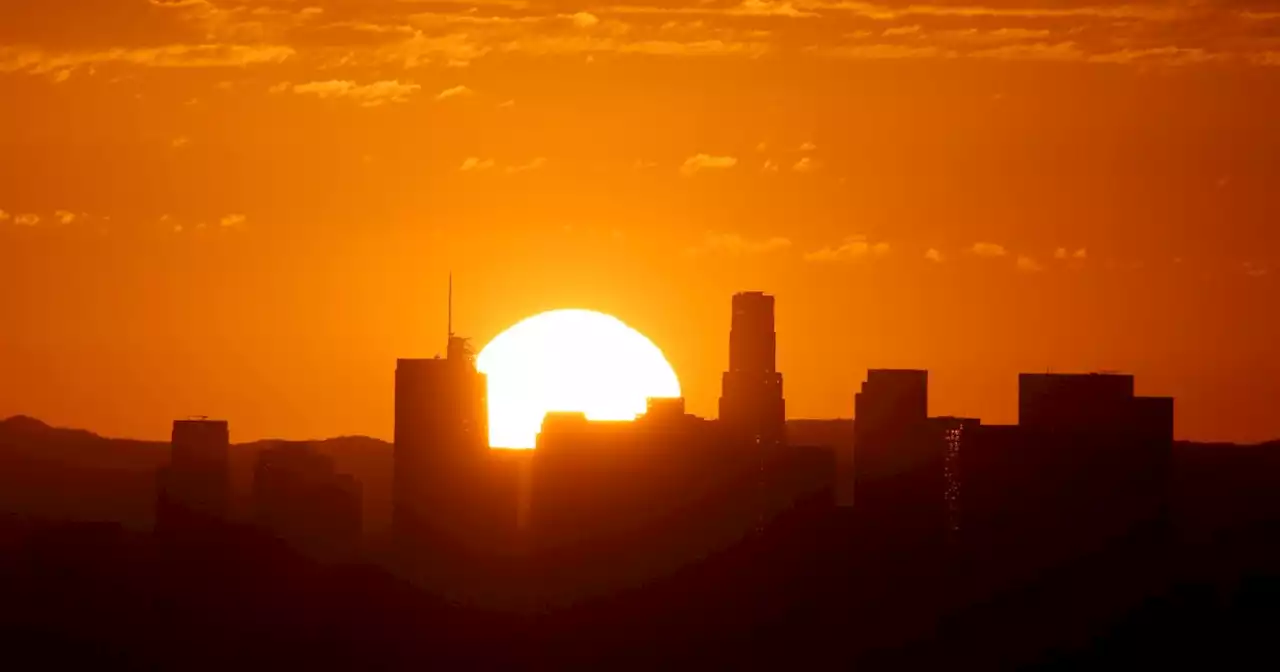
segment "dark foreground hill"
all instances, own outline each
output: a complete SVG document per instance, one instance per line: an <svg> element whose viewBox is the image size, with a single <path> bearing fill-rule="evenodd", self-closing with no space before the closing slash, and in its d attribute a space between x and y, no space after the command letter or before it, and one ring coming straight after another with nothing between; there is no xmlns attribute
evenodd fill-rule
<svg viewBox="0 0 1280 672"><path fill-rule="evenodd" d="M370 565L318 565L248 527L224 526L192 546L177 546L149 532L155 469L167 459L167 444L106 439L83 431L55 429L25 417L0 422L0 511L0 626L0 655L11 661L37 661L40 669L637 669L669 668L794 669L859 666L865 669L1163 666L1275 669L1273 634L1280 621L1280 446L1176 445L1172 534L1156 545L1119 549L1013 583L1001 581L998 548L976 563L972 556L888 559L859 547L846 510L825 506L798 507L736 545L634 589L555 611L499 613L444 602ZM344 470L369 480L365 490L389 491L390 446L358 437L321 443ZM261 443L237 446L237 479L245 479ZM842 425L811 425L812 435L847 436Z"/></svg>
<svg viewBox="0 0 1280 672"><path fill-rule="evenodd" d="M939 572L911 573L859 554L839 517L796 510L745 542L642 587L577 606L541 613L500 613L447 603L370 566L315 564L246 528L227 528L196 548L173 547L151 535L108 524L45 522L0 518L0 650L8 661L39 661L34 669L224 670L229 669L832 669L991 669L1191 666L1215 669L1273 669L1280 660L1272 640L1280 603L1280 578L1275 560L1252 559L1247 570L1220 571L1180 558L1175 550L1158 565L1146 558L1113 558L1061 569L1029 583L975 598L973 577L961 563Z"/></svg>

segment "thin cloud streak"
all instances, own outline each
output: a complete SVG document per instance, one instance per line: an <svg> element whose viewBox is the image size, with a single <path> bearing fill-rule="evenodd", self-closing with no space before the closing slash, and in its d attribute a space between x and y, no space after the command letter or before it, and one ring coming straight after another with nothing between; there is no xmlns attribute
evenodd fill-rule
<svg viewBox="0 0 1280 672"><path fill-rule="evenodd" d="M1007 251L1002 245L986 242L976 242L970 249L971 252L979 256L988 257L1001 257L1006 255Z"/></svg>
<svg viewBox="0 0 1280 672"><path fill-rule="evenodd" d="M409 83L402 83L398 80L388 80L375 82L365 85L360 85L353 81L345 80L328 80L295 85L283 84L272 87L271 91L277 93L288 90L300 95L313 95L322 99L341 98L353 100L364 107L376 107L388 103L406 103L410 96L421 89L420 85Z"/></svg>
<svg viewBox="0 0 1280 672"><path fill-rule="evenodd" d="M733 168L737 163L736 157L728 156L716 156L705 154L697 154L686 159L680 168L681 175L692 176L704 170L723 170Z"/></svg>
<svg viewBox="0 0 1280 672"><path fill-rule="evenodd" d="M463 85L453 86L442 91L435 96L435 101L442 101L454 98L473 96L474 94L473 90Z"/></svg>
<svg viewBox="0 0 1280 672"><path fill-rule="evenodd" d="M865 237L859 235L846 238L840 245L826 247L804 255L804 260L812 262L832 262L857 260L869 256L885 256L890 252L890 245L886 242L869 243Z"/></svg>

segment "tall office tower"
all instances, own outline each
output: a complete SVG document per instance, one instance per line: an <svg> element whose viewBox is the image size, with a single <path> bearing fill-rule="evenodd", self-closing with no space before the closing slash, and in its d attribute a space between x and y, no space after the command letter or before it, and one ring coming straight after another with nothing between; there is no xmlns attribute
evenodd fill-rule
<svg viewBox="0 0 1280 672"><path fill-rule="evenodd" d="M1134 378L1130 375L1112 374L1019 374L1019 426L1043 430L1063 429L1096 431L1125 424L1130 413L1130 405L1135 396Z"/></svg>
<svg viewBox="0 0 1280 672"><path fill-rule="evenodd" d="M195 521L226 520L230 518L231 499L229 433L227 421L200 419L174 421L172 430L170 463L161 469L158 476L156 528L166 532L185 530Z"/></svg>
<svg viewBox="0 0 1280 672"><path fill-rule="evenodd" d="M981 420L974 418L938 417L929 419L932 439L941 442L944 458L943 466L945 486L944 495L947 513L947 530L950 539L955 540L961 528L963 504L963 479L962 468L964 452L976 442L976 430L981 426Z"/></svg>
<svg viewBox="0 0 1280 672"><path fill-rule="evenodd" d="M786 444L785 406L782 376L776 369L776 334L774 328L774 297L760 292L743 292L735 295L732 300L729 370L723 374L719 413L722 426L736 439L767 447L781 446Z"/></svg>
<svg viewBox="0 0 1280 672"><path fill-rule="evenodd" d="M395 523L404 533L417 534L413 529L448 516L458 516L456 507L467 486L466 477L478 469L476 463L488 453L487 390L486 377L475 369L474 360L463 339L450 336L448 358L397 360L395 379L394 478Z"/></svg>
<svg viewBox="0 0 1280 672"><path fill-rule="evenodd" d="M929 552L945 543L948 518L946 503L946 451L942 441L933 440L927 415L928 371L906 370L870 370L861 390L855 397L854 508L869 542L888 550Z"/></svg>
<svg viewBox="0 0 1280 672"><path fill-rule="evenodd" d="M1023 510L1037 519L1028 522L1065 545L1069 543L1083 552L1086 546L1101 547L1115 539L1132 536L1139 529L1157 529L1165 524L1173 437L1173 399L1136 397L1132 375L1106 374L1021 374L1019 378L1019 430L1025 443L1020 461L1028 471L1025 481L1035 483L1033 496L1023 498Z"/></svg>

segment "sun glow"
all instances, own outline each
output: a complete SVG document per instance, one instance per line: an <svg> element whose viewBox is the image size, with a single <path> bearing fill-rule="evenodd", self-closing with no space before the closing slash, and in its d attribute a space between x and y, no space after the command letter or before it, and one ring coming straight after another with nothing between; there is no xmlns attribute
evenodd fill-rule
<svg viewBox="0 0 1280 672"><path fill-rule="evenodd" d="M659 348L639 332L611 316L589 310L554 310L522 320L493 339L479 354L476 367L488 377L490 446L504 448L533 448L544 416L548 411L577 411L594 420L632 420L644 412L649 397L679 397L681 389L675 373Z"/></svg>

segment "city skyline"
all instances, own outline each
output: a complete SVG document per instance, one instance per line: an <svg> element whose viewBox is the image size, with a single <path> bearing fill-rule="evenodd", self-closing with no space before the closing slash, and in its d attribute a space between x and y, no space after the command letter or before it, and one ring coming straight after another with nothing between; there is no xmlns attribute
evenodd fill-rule
<svg viewBox="0 0 1280 672"><path fill-rule="evenodd" d="M767 669L911 669L1280 668L1273 633L1280 602L1280 226L1280 0L0 0L0 596L0 651L56 669Z"/></svg>
<svg viewBox="0 0 1280 672"><path fill-rule="evenodd" d="M725 406L724 396L729 386L729 376L742 368L742 362L750 362L762 371L778 371L766 375L777 375L780 382L783 376L783 368L775 363L778 359L776 341L786 341L786 336L779 340L773 332L768 332L768 341L759 345L752 345L743 340L747 336L737 336L734 328L727 328L729 349L726 370L723 374L718 396L721 409ZM1003 409L988 416L977 414L965 414L950 408L938 408L942 405L936 400L932 391L926 400L928 415L940 417L985 417L988 424L1015 424L1019 416L1019 402L1016 395L1011 409ZM432 361L443 365L451 352L455 359L464 356L463 349L467 348L465 357L473 361L484 348L474 353L468 342L473 339L458 337L450 330L445 346L436 350L433 355L407 359L399 358L399 362L412 364L419 361L424 366L432 366ZM754 319L759 320L762 316L770 326L774 323L774 295L754 290L734 293L734 308L729 327L736 325L739 318L743 315L738 307L740 299L749 300L756 296L767 300L767 316L763 315ZM1129 374L1137 378L1142 377L1129 371L1122 371L1108 368L1104 369L1069 371L1055 371L1050 368L1040 373L1088 374ZM829 419L851 419L856 418L855 388L851 388L844 396L848 399L847 413L833 416ZM324 438L319 436L302 437L279 434L241 437L241 441L255 441L273 439L313 439ZM392 431L385 436L374 433L339 431L330 436L366 436L392 442ZM704 413L698 412L698 406L705 408L705 404L694 404L690 411L693 415L710 419L721 419L721 413L715 412L714 405L710 412ZM1183 435L1175 421L1175 438L1181 440L1221 440L1214 437L1199 439ZM734 347L743 347L744 357L738 364L734 363L733 355ZM784 411L786 420L825 419L815 417L794 415ZM561 312L575 312L571 310L557 309L543 314L531 316L522 322L545 315ZM179 414L183 417L206 417L203 412ZM676 369L676 375L682 388L686 387L686 381ZM680 398L682 404L690 404L689 399L682 390ZM1030 375L1036 372L1020 371L1013 374L1018 377ZM867 371L890 368L882 366L868 366ZM153 439L149 433L131 438ZM665 355L666 350L657 346L658 355ZM749 352L751 348L764 348L765 350L754 353ZM1147 387L1143 393L1161 392ZM38 417L33 414L23 413L17 413L13 415L27 415L31 417ZM935 373L925 369L909 369L929 372L931 376ZM450 294L452 294L452 278L450 273ZM452 298L450 298L449 314L452 312ZM757 400L747 402L751 404L763 403ZM514 327L519 326L519 321L508 331L514 331ZM742 346L734 346L733 342L741 342ZM757 409L752 413L768 412ZM617 319L612 316L601 314L611 319ZM700 386L695 383L692 387L696 389ZM423 353L427 352L431 348L424 348ZM1271 440L1264 437L1258 441ZM629 327L624 321L621 326ZM451 315L447 315L448 320L452 320ZM495 448L504 448L495 444ZM786 406L785 401L779 405ZM591 314L596 311L586 311ZM469 365L474 369L474 363ZM782 384L778 382L779 390ZM748 312L753 309L745 308ZM761 361L760 356L766 357ZM1164 394L1171 397L1176 395ZM749 333L749 326L745 333ZM757 335L752 338L761 338Z"/></svg>
<svg viewBox="0 0 1280 672"><path fill-rule="evenodd" d="M690 411L714 417L728 354L721 297L749 287L780 295L778 352L791 417L846 417L859 371L880 366L929 369L936 411L1008 422L1017 412L1007 381L1021 371L1131 371L1151 393L1177 396L1180 439L1258 441L1280 436L1280 421L1266 401L1280 396L1280 246L1273 157L1280 153L1280 21L1270 0L1109 4L1082 0L996 0L964 3L662 0L622 6L537 0L475 4L328 0L11 0L0 7L0 97L0 145L8 159L0 196L0 416L24 414L120 436L163 438L163 420L195 412L236 418L242 437L392 436L386 402L360 391L389 389L395 357L432 357L445 324L446 270L459 272L456 326L483 344L520 319L556 308L586 308L617 316L660 345L683 380Z"/></svg>

